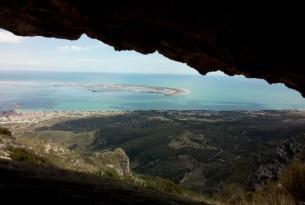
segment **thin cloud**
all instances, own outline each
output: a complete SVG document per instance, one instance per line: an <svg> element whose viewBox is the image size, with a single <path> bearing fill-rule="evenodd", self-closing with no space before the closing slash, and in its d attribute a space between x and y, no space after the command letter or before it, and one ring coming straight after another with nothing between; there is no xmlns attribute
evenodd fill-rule
<svg viewBox="0 0 305 205"><path fill-rule="evenodd" d="M23 39L23 37L17 36L10 32L6 31L0 29L0 43L20 43Z"/></svg>
<svg viewBox="0 0 305 205"><path fill-rule="evenodd" d="M72 51L77 52L81 51L88 50L88 48L79 46L71 45L73 46L60 46L57 48L61 51L67 52L68 51Z"/></svg>
<svg viewBox="0 0 305 205"><path fill-rule="evenodd" d="M227 75L221 71L213 71L215 72L211 72L207 73L207 75L218 76L222 76Z"/></svg>

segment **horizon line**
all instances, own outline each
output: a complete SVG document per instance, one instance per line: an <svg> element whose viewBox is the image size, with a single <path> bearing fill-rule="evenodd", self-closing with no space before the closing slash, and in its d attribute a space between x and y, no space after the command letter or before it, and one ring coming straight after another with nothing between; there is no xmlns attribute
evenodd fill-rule
<svg viewBox="0 0 305 205"><path fill-rule="evenodd" d="M95 73L104 74L135 74L152 75L178 75L195 76L205 76L198 73L160 73L155 73L137 72L109 72L87 71L77 71L57 70L23 70L7 69L3 69L5 70L0 69L0 72L31 72L48 73L88 73L97 74Z"/></svg>

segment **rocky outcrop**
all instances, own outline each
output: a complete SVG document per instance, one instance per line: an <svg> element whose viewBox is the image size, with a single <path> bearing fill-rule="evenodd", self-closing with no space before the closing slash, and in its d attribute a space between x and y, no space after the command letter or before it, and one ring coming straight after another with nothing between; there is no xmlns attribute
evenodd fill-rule
<svg viewBox="0 0 305 205"><path fill-rule="evenodd" d="M68 170L72 170L80 172L88 173L92 173L100 175L106 175L123 177L132 176L129 159L124 150L120 148L117 148L113 151L95 152L91 154L77 152L66 147L58 143L50 142L43 141L35 139L28 139L25 141L21 141L13 136L2 134L0 132L0 159L10 160L15 159L11 157L16 151L21 150L23 155L28 153L34 156L34 155L49 162L51 164L57 167ZM19 156L24 157L19 154ZM20 160L20 157L17 159Z"/></svg>
<svg viewBox="0 0 305 205"><path fill-rule="evenodd" d="M249 189L258 189L264 185L269 181L278 179L278 176L281 170L289 164L292 160L296 158L297 154L305 152L305 135L300 136L286 140L279 145L276 150L272 153L264 153L260 154L253 160L254 168L254 173L251 177L249 181Z"/></svg>
<svg viewBox="0 0 305 205"><path fill-rule="evenodd" d="M186 1L151 1L127 0L123 1L115 0L105 2L95 1L47 0L32 0L28 1L0 1L0 26L18 35L29 36L39 36L63 38L72 40L79 38L83 33L112 46L117 50L133 50L146 54L157 51L168 58L177 61L185 63L204 74L210 71L221 70L230 75L241 74L247 77L262 78L271 83L281 82L305 95L305 63L303 56L305 44L304 31L303 27L305 16L301 6L294 3L292 7L286 3L268 6L267 4L241 4L235 5L231 1L229 5L223 4L212 5L210 3L192 0Z"/></svg>
<svg viewBox="0 0 305 205"><path fill-rule="evenodd" d="M95 153L95 159L97 167L100 167L102 172L106 173L110 171L114 171L118 176L131 176L132 172L130 168L130 164L129 159L124 150L120 148L117 148L113 151L108 151L99 153Z"/></svg>
<svg viewBox="0 0 305 205"><path fill-rule="evenodd" d="M2 159L11 160L10 154L11 156L11 150L13 149L20 148L24 148L24 146L16 141L16 139L12 136L10 131L8 129L0 127L0 160Z"/></svg>
<svg viewBox="0 0 305 205"><path fill-rule="evenodd" d="M181 185L185 187L187 187L191 189L202 190L206 189L206 183L207 179L205 177L202 172L202 169L203 168L199 167L190 172L185 173L184 177L183 178L180 182Z"/></svg>
<svg viewBox="0 0 305 205"><path fill-rule="evenodd" d="M94 173L101 175L106 175L124 177L133 175L130 166L129 159L123 149L119 148L112 151L94 152L90 155L71 150L66 147L59 144L55 143L46 142L41 144L41 142L37 140L32 140L30 145L28 142L28 148L34 151L41 156L47 159L55 165L62 168L70 170L77 170L75 171Z"/></svg>
<svg viewBox="0 0 305 205"><path fill-rule="evenodd" d="M12 144L12 140L7 136L0 134L0 159L5 159L9 160L11 159L10 156L9 145Z"/></svg>
<svg viewBox="0 0 305 205"><path fill-rule="evenodd" d="M185 132L184 132L180 135L174 137L172 136L169 137L172 138L169 144L167 145L171 148L178 149L188 148L206 150L215 150L218 148L208 145L208 143L207 139L204 135L200 134L195 134L187 131Z"/></svg>

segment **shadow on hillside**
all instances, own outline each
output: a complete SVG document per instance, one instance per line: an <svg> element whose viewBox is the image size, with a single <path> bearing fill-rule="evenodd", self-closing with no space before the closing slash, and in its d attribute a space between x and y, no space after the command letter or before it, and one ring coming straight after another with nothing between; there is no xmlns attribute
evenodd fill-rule
<svg viewBox="0 0 305 205"><path fill-rule="evenodd" d="M137 205L143 204L148 205L170 204L195 205L204 204L197 202L191 201L162 193L158 193L151 190L145 190L128 183L104 177L99 177L92 175L64 170L49 166L48 167L38 166L12 161L0 160L0 193L1 201L6 201L12 204L18 203L29 204L96 204L115 205L122 204L126 205L130 204Z"/></svg>

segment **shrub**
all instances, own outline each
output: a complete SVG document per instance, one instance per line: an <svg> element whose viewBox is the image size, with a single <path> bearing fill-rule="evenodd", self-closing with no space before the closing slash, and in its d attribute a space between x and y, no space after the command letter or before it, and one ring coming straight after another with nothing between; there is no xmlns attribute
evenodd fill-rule
<svg viewBox="0 0 305 205"><path fill-rule="evenodd" d="M218 193L213 196L214 200L219 201L220 201L220 204L229 204L236 205L243 204L247 204L247 201L250 200L248 195L250 195L250 193L246 193L246 192L240 185L236 184L227 184L229 185L225 185L221 192Z"/></svg>
<svg viewBox="0 0 305 205"><path fill-rule="evenodd" d="M183 188L182 187L167 179L162 178L158 177L149 176L145 176L141 178L145 181L144 182L142 186L163 192L175 194L180 194L183 192Z"/></svg>
<svg viewBox="0 0 305 205"><path fill-rule="evenodd" d="M9 150L11 151L10 156L11 159L17 161L29 163L39 165L47 165L49 164L46 159L43 158L33 153L32 152L22 148L16 148Z"/></svg>
<svg viewBox="0 0 305 205"><path fill-rule="evenodd" d="M222 191L217 194L213 195L214 202L215 204L228 205L226 204L235 205L295 205L294 199L287 191L284 187L278 184L274 183L270 183L266 185L261 189L254 192L248 192L241 187L240 185L236 184L229 184L224 187Z"/></svg>
<svg viewBox="0 0 305 205"><path fill-rule="evenodd" d="M117 174L116 170L112 169L106 169L108 170L104 170L104 174L102 175L107 176L113 178L119 179L120 177L118 173Z"/></svg>
<svg viewBox="0 0 305 205"><path fill-rule="evenodd" d="M295 205L294 199L284 187L279 184L275 183L271 183L266 185L262 188L263 189L257 191L254 193L253 194L252 204L271 205Z"/></svg>
<svg viewBox="0 0 305 205"><path fill-rule="evenodd" d="M8 136L12 136L12 134L10 130L8 128L0 127L0 134L2 134Z"/></svg>
<svg viewBox="0 0 305 205"><path fill-rule="evenodd" d="M305 201L305 164L297 160L292 163L292 164L282 171L281 175L280 176L280 182L287 190L296 200L297 201Z"/></svg>
<svg viewBox="0 0 305 205"><path fill-rule="evenodd" d="M100 169L96 171L92 174L94 174L98 176L104 176L116 179L122 179L122 180L126 178L124 178L119 176L119 175L116 170L112 169Z"/></svg>

